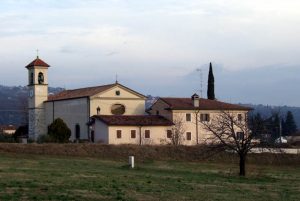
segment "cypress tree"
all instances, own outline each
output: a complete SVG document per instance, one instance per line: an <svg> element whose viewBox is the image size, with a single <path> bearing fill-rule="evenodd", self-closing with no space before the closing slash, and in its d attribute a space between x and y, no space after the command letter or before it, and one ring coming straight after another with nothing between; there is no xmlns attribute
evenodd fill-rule
<svg viewBox="0 0 300 201"><path fill-rule="evenodd" d="M214 85L214 78L212 66L211 61L210 64L208 77L208 81L207 94L207 98L211 100L215 100Z"/></svg>
<svg viewBox="0 0 300 201"><path fill-rule="evenodd" d="M286 133L284 134L289 135L290 135L296 132L297 131L297 127L295 122L294 119L293 115L291 111L288 111L286 116L285 127Z"/></svg>
<svg viewBox="0 0 300 201"><path fill-rule="evenodd" d="M249 125L253 134L254 137L259 137L257 138L263 137L260 135L264 134L265 127L265 123L263 118L262 118L260 113L259 112L254 115L250 117Z"/></svg>

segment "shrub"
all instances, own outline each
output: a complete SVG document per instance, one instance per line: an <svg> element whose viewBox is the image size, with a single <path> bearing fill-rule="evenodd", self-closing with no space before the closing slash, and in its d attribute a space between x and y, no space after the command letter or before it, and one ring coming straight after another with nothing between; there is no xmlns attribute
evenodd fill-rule
<svg viewBox="0 0 300 201"><path fill-rule="evenodd" d="M21 125L23 126L19 126L13 135L14 140L17 141L18 141L18 138L21 137L28 137L28 125Z"/></svg>
<svg viewBox="0 0 300 201"><path fill-rule="evenodd" d="M10 142L15 142L14 137L12 135L8 134L0 133L0 142L7 142L12 143Z"/></svg>
<svg viewBox="0 0 300 201"><path fill-rule="evenodd" d="M53 123L48 126L48 134L54 142L59 142L61 143L68 142L71 135L71 131L62 119L58 118L56 119L55 119Z"/></svg>
<svg viewBox="0 0 300 201"><path fill-rule="evenodd" d="M46 134L44 135L40 135L37 140L37 143L46 143L55 142L54 138L53 140L52 137L50 135Z"/></svg>

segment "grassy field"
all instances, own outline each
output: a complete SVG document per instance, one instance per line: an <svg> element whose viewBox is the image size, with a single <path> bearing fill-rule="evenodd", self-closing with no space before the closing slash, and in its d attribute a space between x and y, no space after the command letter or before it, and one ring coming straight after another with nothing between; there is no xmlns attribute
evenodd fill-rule
<svg viewBox="0 0 300 201"><path fill-rule="evenodd" d="M102 160L95 158L37 155L32 155L5 153L0 153L0 200L223 200L256 200L254 201L267 200L300 200L300 168L296 166L259 166L249 165L247 169L249 175L245 178L238 178L237 164L195 163L191 162L159 161L146 161L143 163L138 163L136 169L129 169L126 165L127 161Z"/></svg>

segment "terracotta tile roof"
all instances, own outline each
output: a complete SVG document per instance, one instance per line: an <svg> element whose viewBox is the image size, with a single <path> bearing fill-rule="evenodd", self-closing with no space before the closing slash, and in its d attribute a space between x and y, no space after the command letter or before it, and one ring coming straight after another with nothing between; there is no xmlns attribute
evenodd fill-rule
<svg viewBox="0 0 300 201"><path fill-rule="evenodd" d="M13 125L0 125L0 129L1 131L6 130L16 130L16 127Z"/></svg>
<svg viewBox="0 0 300 201"><path fill-rule="evenodd" d="M31 63L26 66L26 68L30 68L36 66L46 67L50 67L50 65L49 65L42 60L38 58L40 57L37 57L36 59L31 62Z"/></svg>
<svg viewBox="0 0 300 201"><path fill-rule="evenodd" d="M91 118L93 118L97 119L108 125L117 126L170 126L175 125L171 121L161 116L157 115L96 115Z"/></svg>
<svg viewBox="0 0 300 201"><path fill-rule="evenodd" d="M194 107L193 102L194 101L190 98L176 98L162 97L163 98L159 98L170 106L166 109L181 110L193 110L197 109L200 110L252 110L252 108L238 105L236 104L231 104L215 100L211 100L202 98L199 99L199 107Z"/></svg>
<svg viewBox="0 0 300 201"><path fill-rule="evenodd" d="M83 88L71 90L66 90L59 93L55 95L52 95L48 96L48 101L64 100L78 98L87 97L95 95L99 93L107 90L115 86L118 86L132 92L141 97L145 99L147 98L143 95L124 86L116 82L117 83L105 85L92 87Z"/></svg>
<svg viewBox="0 0 300 201"><path fill-rule="evenodd" d="M96 94L104 91L116 85L117 84L111 84L107 85L104 85L100 86L83 88L71 90L67 90L60 92L59 93L55 95L51 95L48 97L48 101L64 100L69 99L79 98L83 97L87 97L92 96Z"/></svg>

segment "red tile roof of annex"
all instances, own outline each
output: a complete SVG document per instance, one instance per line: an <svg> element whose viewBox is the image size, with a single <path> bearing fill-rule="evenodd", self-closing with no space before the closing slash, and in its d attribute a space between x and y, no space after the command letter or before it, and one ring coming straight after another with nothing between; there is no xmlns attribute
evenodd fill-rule
<svg viewBox="0 0 300 201"><path fill-rule="evenodd" d="M95 116L91 117L99 120L108 125L113 126L170 126L174 125L174 123L167 119L161 116L157 115L93 115Z"/></svg>
<svg viewBox="0 0 300 201"><path fill-rule="evenodd" d="M194 107L193 100L190 98L178 98L164 97L160 97L162 98L158 98L169 105L169 106L170 107L165 109L178 110L196 110L194 109L203 110L244 110L249 111L247 110L252 110L252 108L238 105L236 104L232 104L219 101L215 100L211 100L202 98L199 99L199 107Z"/></svg>
<svg viewBox="0 0 300 201"><path fill-rule="evenodd" d="M16 126L12 125L0 125L0 129L1 131L4 130L16 130L17 129Z"/></svg>

